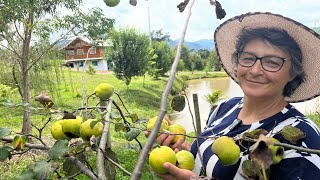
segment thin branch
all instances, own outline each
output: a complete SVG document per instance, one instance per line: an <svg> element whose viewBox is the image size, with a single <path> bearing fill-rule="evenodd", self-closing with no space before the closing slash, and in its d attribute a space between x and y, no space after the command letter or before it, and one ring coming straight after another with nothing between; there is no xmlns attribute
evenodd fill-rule
<svg viewBox="0 0 320 180"><path fill-rule="evenodd" d="M24 40L24 39L20 33L18 28L16 24L16 22L13 23L15 28L18 35L21 39L23 42Z"/></svg>
<svg viewBox="0 0 320 180"><path fill-rule="evenodd" d="M20 86L16 76L15 71L16 64L14 64L12 68L12 71L13 79L14 80L16 87L17 85L18 91L21 97L23 97L23 94Z"/></svg>
<svg viewBox="0 0 320 180"><path fill-rule="evenodd" d="M284 148L292 149L296 150L300 152L306 152L308 153L320 155L320 150L316 149L304 148L305 147L296 146L284 143L282 143L274 142L274 145L279 146L286 147ZM253 139L245 137L246 138L240 138L236 140L243 140L251 142L257 142L257 140L255 139Z"/></svg>
<svg viewBox="0 0 320 180"><path fill-rule="evenodd" d="M105 156L109 162L110 162L114 165L116 166L125 173L130 176L132 176L132 174L128 171L122 167L122 166L117 163L110 158L106 156Z"/></svg>
<svg viewBox="0 0 320 180"><path fill-rule="evenodd" d="M107 142L111 139L108 139L110 134L110 123L109 121L110 117L110 113L107 113L104 118L105 124L104 122L104 127L100 142L99 147L97 151L97 159L96 163L97 169L97 173L99 180L105 180L108 178L106 178L104 162L104 152L106 148ZM110 98L108 103L107 106L107 112L111 112L111 109L113 100Z"/></svg>
<svg viewBox="0 0 320 180"><path fill-rule="evenodd" d="M72 156L67 157L65 158L71 161L79 168L81 172L88 176L90 179L94 180L98 180L98 179L94 174L92 171L87 168L86 167L83 163L74 157Z"/></svg>
<svg viewBox="0 0 320 180"><path fill-rule="evenodd" d="M47 150L48 150L52 147L48 146L40 145L36 144L26 143L25 146L31 149ZM4 137L2 138L1 139L1 140L9 143L13 142L13 138L8 138Z"/></svg>
<svg viewBox="0 0 320 180"><path fill-rule="evenodd" d="M188 25L191 14L191 10L195 0L192 0L191 4L190 5L186 20L185 25L183 29L179 44L178 44L176 56L172 65L171 70L170 76L165 90L162 95L160 111L158 115L158 118L150 135L140 154L138 161L136 164L133 174L131 177L131 180L139 180L142 172L142 169L145 163L146 159L154 141L155 141L158 132L164 116L166 114L167 106L167 98L172 87L176 72L176 71L181 54L181 50L184 40Z"/></svg>

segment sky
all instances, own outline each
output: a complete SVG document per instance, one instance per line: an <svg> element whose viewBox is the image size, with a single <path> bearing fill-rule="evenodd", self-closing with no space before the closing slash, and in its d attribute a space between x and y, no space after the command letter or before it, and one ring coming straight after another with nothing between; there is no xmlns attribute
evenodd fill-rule
<svg viewBox="0 0 320 180"><path fill-rule="evenodd" d="M320 26L320 0L219 0L227 14L222 20L216 19L215 10L215 6L211 6L208 0L195 0L192 11L185 38L188 41L194 41L202 39L213 39L214 30L223 22L235 16L249 12L254 12L258 11L263 12L270 12L283 15L299 22L309 27ZM129 0L120 0L120 4L115 7L109 7L105 5L103 0L84 0L83 11L93 7L98 7L102 9L106 17L115 19L115 27L133 27L146 33L149 33L149 19L150 21L150 31L162 29L164 33L168 33L173 40L180 38L186 21L188 9L191 3L191 0L183 13L180 13L177 7L177 5L184 0L137 0L137 6L133 6L129 4Z"/></svg>

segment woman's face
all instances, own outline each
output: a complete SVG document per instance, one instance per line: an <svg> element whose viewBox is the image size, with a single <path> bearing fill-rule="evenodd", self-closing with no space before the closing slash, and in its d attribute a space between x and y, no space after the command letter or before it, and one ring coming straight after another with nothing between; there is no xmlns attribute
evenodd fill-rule
<svg viewBox="0 0 320 180"><path fill-rule="evenodd" d="M289 71L291 66L291 62L289 54L273 46L269 43L260 39L254 39L246 44L243 50L244 52L248 52L258 57L271 56L281 57L287 59L280 70L275 72L271 72L267 71L262 68L260 60L257 60L255 64L251 67L244 67L238 64L237 67L237 79L240 86L244 93L247 97L260 98L276 98L282 96L283 90L286 84L294 78L289 76Z"/></svg>

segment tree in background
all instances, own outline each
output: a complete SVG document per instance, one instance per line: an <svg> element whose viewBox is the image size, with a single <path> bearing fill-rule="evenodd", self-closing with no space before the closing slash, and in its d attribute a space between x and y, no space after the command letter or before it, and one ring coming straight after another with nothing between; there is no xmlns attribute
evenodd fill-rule
<svg viewBox="0 0 320 180"><path fill-rule="evenodd" d="M202 59L208 59L210 52L209 50L205 49L201 49L199 50L198 51L199 56L200 55Z"/></svg>
<svg viewBox="0 0 320 180"><path fill-rule="evenodd" d="M185 67L184 69L187 70L191 71L192 70L191 65L192 67L192 64L190 60L189 53L190 55L190 51L188 47L184 45L183 45L181 49L181 53L180 60L181 58L183 62ZM176 49L175 47L175 51L176 53Z"/></svg>
<svg viewBox="0 0 320 180"><path fill-rule="evenodd" d="M164 41L168 42L170 41L170 37L169 33L163 33L161 28L160 30L154 31L151 32L151 38L153 42L155 41L159 42Z"/></svg>
<svg viewBox="0 0 320 180"><path fill-rule="evenodd" d="M147 70L149 64L149 60L153 58L154 54L150 44L149 36L138 32L135 28L121 28L118 30L114 30L111 34L112 46L108 54L107 58L113 65L113 69L115 76L119 79L124 80L127 86L130 84L132 78L136 76L141 76L145 74Z"/></svg>
<svg viewBox="0 0 320 180"><path fill-rule="evenodd" d="M152 46L154 50L154 52L157 56L151 61L153 62L150 66L148 73L155 78L162 77L169 71L173 61L174 57L174 55L168 43L164 41L157 41L152 43Z"/></svg>
<svg viewBox="0 0 320 180"><path fill-rule="evenodd" d="M191 70L193 74L194 70L203 70L203 66L204 67L202 63L201 58L199 54L195 52L191 52L190 54Z"/></svg>
<svg viewBox="0 0 320 180"><path fill-rule="evenodd" d="M210 63L209 64L210 67L213 68L214 71L220 71L221 67L222 68L217 55L215 50L212 50L210 53L209 57L208 58L208 59Z"/></svg>
<svg viewBox="0 0 320 180"><path fill-rule="evenodd" d="M23 117L22 133L29 134L31 130L30 112L28 104L30 99L30 73L34 66L41 61L48 51L55 46L60 39L76 34L85 34L89 36L97 36L95 38L100 38L100 33L95 33L98 29L105 34L113 25L115 21L104 17L101 10L97 9L93 9L89 14L82 13L79 9L82 0L50 0L52 1L42 0L23 1L19 0L9 0L1 2L4 7L0 10L0 41L2 41L1 45L10 55L8 60L12 63L13 71L20 75L21 79L15 78L15 83L18 87L23 102L26 104ZM72 15L63 16L59 16L58 8L62 8L66 11L72 11ZM55 32L63 33L52 43L49 38Z"/></svg>

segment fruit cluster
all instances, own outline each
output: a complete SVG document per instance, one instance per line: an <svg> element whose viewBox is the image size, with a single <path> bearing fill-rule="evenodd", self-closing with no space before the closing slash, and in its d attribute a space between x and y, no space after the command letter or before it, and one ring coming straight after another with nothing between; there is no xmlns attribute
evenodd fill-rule
<svg viewBox="0 0 320 180"><path fill-rule="evenodd" d="M89 140L91 136L96 135L94 136L98 136L102 134L103 128L103 124L95 119L89 119L84 122L82 122L82 118L80 116L76 116L76 119L63 119L55 122L51 127L51 133L54 139L59 140L69 139L73 138L77 138L81 137L84 140Z"/></svg>
<svg viewBox="0 0 320 180"><path fill-rule="evenodd" d="M161 147L157 147L152 150L149 156L149 164L155 172L159 173L160 174L164 174L168 172L166 168L163 167L163 164L166 162L173 164L182 169L194 170L193 169L195 165L195 162L193 154L188 151L184 150L182 150L176 153L169 147L167 146L159 146Z"/></svg>
<svg viewBox="0 0 320 180"><path fill-rule="evenodd" d="M175 124L169 125L167 120L163 119L160 128L159 132L168 132L172 134L176 134L174 139L173 139L172 143L176 143L180 137L181 138L184 140L185 140L186 131L184 127L183 126L179 124ZM149 131L153 131L152 130L156 121L158 117L156 116L154 117L149 119L147 126L147 130Z"/></svg>
<svg viewBox="0 0 320 180"><path fill-rule="evenodd" d="M188 151L184 150L182 150L176 153L169 147L167 146L160 146L152 150L149 156L149 163L153 170L159 174L163 174L167 173L167 170L163 167L163 163L168 162L175 165L180 168L183 169L193 170L195 163L193 155ZM175 138L172 141L172 143L176 143L181 137L184 141L185 139L186 131L184 127L183 126L179 124L175 124L169 125L167 120L163 118L160 128L159 132L167 132L171 134L175 134ZM158 118L157 116L150 119L149 120L147 126L147 130L151 131L153 128L155 123Z"/></svg>

